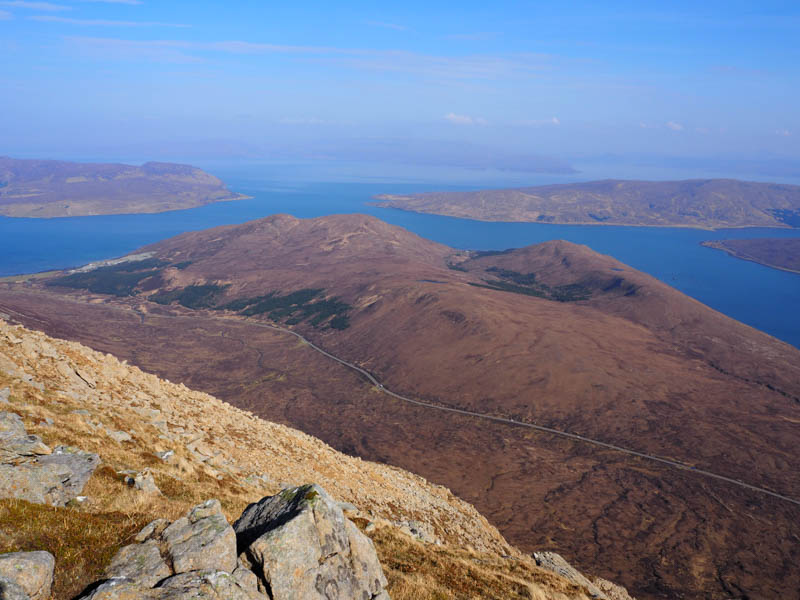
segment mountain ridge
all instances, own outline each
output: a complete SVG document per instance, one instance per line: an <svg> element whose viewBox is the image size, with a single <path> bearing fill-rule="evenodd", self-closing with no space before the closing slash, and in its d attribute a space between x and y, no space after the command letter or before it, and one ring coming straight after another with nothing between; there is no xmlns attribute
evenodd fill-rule
<svg viewBox="0 0 800 600"><path fill-rule="evenodd" d="M607 225L663 227L687 227L709 229L749 227L770 227L787 228L800 226L800 186L746 181L731 179L699 179L676 181L606 180L516 188L459 192L430 192L406 195L385 194L376 196L374 204L382 207L486 221L528 222L558 224Z"/></svg>

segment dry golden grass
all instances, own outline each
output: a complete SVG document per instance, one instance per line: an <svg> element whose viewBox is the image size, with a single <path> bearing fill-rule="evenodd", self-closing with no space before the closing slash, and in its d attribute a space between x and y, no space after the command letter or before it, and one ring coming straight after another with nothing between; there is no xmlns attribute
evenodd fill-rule
<svg viewBox="0 0 800 600"><path fill-rule="evenodd" d="M373 538L389 582L389 592L394 600L487 598L586 599L580 589L539 568L507 544L473 508L452 496L448 491L402 471L346 457L304 434L259 420L214 399L159 380L73 344L65 344L15 329L4 346L0 320L0 359L11 357L46 386L44 392L0 371L0 388L11 387L10 403L0 408L20 414L29 433L39 435L48 446L69 445L100 454L102 462L82 491L90 500L82 505L57 508L15 500L0 500L0 552L46 550L57 558L53 599L69 600L99 578L117 550L154 518L174 519L208 498L218 498L229 521L238 517L247 504L279 491L282 478L292 477L320 483L339 499L360 505L354 519L363 528L371 519L378 525L367 534ZM439 546L417 542L390 523L395 518L425 520L448 545ZM150 470L162 494L147 495L126 485L124 472ZM200 433L206 450L223 453L224 461L200 460L191 446ZM63 359L97 384L90 389L56 367ZM170 437L144 416L157 407L168 422ZM119 443L109 438L106 429L130 432L133 440ZM168 463L161 460L153 452L169 448L176 454ZM252 474L269 473L269 479L251 482ZM464 550L465 545L483 546L483 551ZM63 353L47 361L42 357L57 351ZM459 542L470 531L469 542ZM508 551L514 558L501 558Z"/></svg>
<svg viewBox="0 0 800 600"><path fill-rule="evenodd" d="M0 521L2 528L0 535L0 552L47 550L56 557L57 565L52 596L57 599L73 598L92 582L102 577L103 570L120 547L132 541L132 537L150 520L150 515L132 513L112 512L94 513L75 508L60 508L14 500L0 500Z"/></svg>
<svg viewBox="0 0 800 600"><path fill-rule="evenodd" d="M570 583L550 572L537 567L532 560L521 557L502 557L492 554L480 553L460 548L427 544L411 538L392 527L379 527L367 534L373 539L382 565L389 581L389 590L393 600L464 600L479 598L494 600L531 599L541 600L552 599L585 598L583 589ZM356 523L363 527L367 521L355 519Z"/></svg>

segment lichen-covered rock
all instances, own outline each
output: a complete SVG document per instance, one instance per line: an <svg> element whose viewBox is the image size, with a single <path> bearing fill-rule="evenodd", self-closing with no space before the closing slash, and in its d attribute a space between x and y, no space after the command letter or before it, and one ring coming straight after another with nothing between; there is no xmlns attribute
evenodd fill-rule
<svg viewBox="0 0 800 600"><path fill-rule="evenodd" d="M50 553L41 551L33 552L17 552L0 555L0 576L19 586L31 600L46 600L50 598L55 564L55 559ZM11 586L10 591L16 593Z"/></svg>
<svg viewBox="0 0 800 600"><path fill-rule="evenodd" d="M191 509L185 516L171 523L163 519L155 520L143 528L134 538L137 543L126 546L118 551L106 571L106 576L118 580L119 585L132 583L143 588L151 588L173 576L193 571L210 570L231 573L237 566L236 537L234 531L222 513L219 501L209 500ZM107 593L121 594L126 588L108 588Z"/></svg>
<svg viewBox="0 0 800 600"><path fill-rule="evenodd" d="M113 578L101 583L80 597L80 600L147 600L156 598L154 591L147 589L127 578L122 577L118 578Z"/></svg>
<svg viewBox="0 0 800 600"><path fill-rule="evenodd" d="M143 543L128 545L119 550L106 570L106 576L110 578L126 578L146 587L154 587L157 583L173 574L167 563L162 556L157 541L149 540Z"/></svg>
<svg viewBox="0 0 800 600"><path fill-rule="evenodd" d="M65 446L60 446L51 451L37 436L28 435L20 417L16 413L2 412L0 416L0 497L21 499L36 503L44 503L54 505L65 505L82 492L83 488L100 461L99 456Z"/></svg>
<svg viewBox="0 0 800 600"><path fill-rule="evenodd" d="M607 600L607 596L596 586L558 554L554 552L545 551L541 552L534 552L533 557L538 566L556 573L575 584L584 587L589 593L592 598Z"/></svg>
<svg viewBox="0 0 800 600"><path fill-rule="evenodd" d="M189 511L188 515L177 520L164 530L161 536L171 559L175 574L194 570L213 569L231 573L237 566L236 535L223 514L218 500L209 500Z"/></svg>
<svg viewBox="0 0 800 600"><path fill-rule="evenodd" d="M11 412L0 412L0 462L8 464L15 464L27 461L32 457L51 453L50 448L45 445L38 436L28 435L19 415Z"/></svg>
<svg viewBox="0 0 800 600"><path fill-rule="evenodd" d="M342 510L321 487L313 484L284 490L278 494L248 506L234 526L239 544L241 560L259 576L261 592L268 590L274 600L352 599L365 600L388 597L384 589L387 583L371 541L343 516Z"/></svg>
<svg viewBox="0 0 800 600"><path fill-rule="evenodd" d="M262 594L244 589L229 573L213 570L199 570L177 575L166 580L154 591L158 600L193 600L197 599L220 600L267 600Z"/></svg>
<svg viewBox="0 0 800 600"><path fill-rule="evenodd" d="M0 576L0 600L30 600L30 597L25 592L23 588L12 581L6 578Z"/></svg>

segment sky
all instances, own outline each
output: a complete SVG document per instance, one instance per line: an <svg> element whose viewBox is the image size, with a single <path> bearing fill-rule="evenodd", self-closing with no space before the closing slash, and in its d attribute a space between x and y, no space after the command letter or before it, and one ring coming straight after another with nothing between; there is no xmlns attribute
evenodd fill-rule
<svg viewBox="0 0 800 600"><path fill-rule="evenodd" d="M800 3L795 2L471 2L293 2L177 0L0 0L0 155L58 158L113 158L368 161L566 173L580 163L608 164L631 163L701 165L735 174L742 169L765 176L800 176Z"/></svg>

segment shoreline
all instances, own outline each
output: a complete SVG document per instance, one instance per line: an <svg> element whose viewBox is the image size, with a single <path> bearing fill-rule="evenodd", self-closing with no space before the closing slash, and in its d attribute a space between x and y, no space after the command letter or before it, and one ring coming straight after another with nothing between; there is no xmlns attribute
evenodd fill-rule
<svg viewBox="0 0 800 600"><path fill-rule="evenodd" d="M748 255L742 254L733 249L727 247L719 241L703 241L699 245L708 248L723 251L730 256L737 259L758 264L770 268L800 275L800 270L793 269L768 263L755 257Z"/></svg>
<svg viewBox="0 0 800 600"><path fill-rule="evenodd" d="M510 220L482 218L471 216L461 216L439 212L426 211L392 205L385 202L366 202L365 205L381 208L399 210L405 212L446 217L488 223L521 223L541 225L591 226L641 227L646 228L667 228L690 229L709 231L717 231L727 229L745 229L756 228L784 230L794 230L799 228L788 225L780 225L758 224L710 226L697 224L641 224L610 222L552 221L546 222L530 220Z"/></svg>

